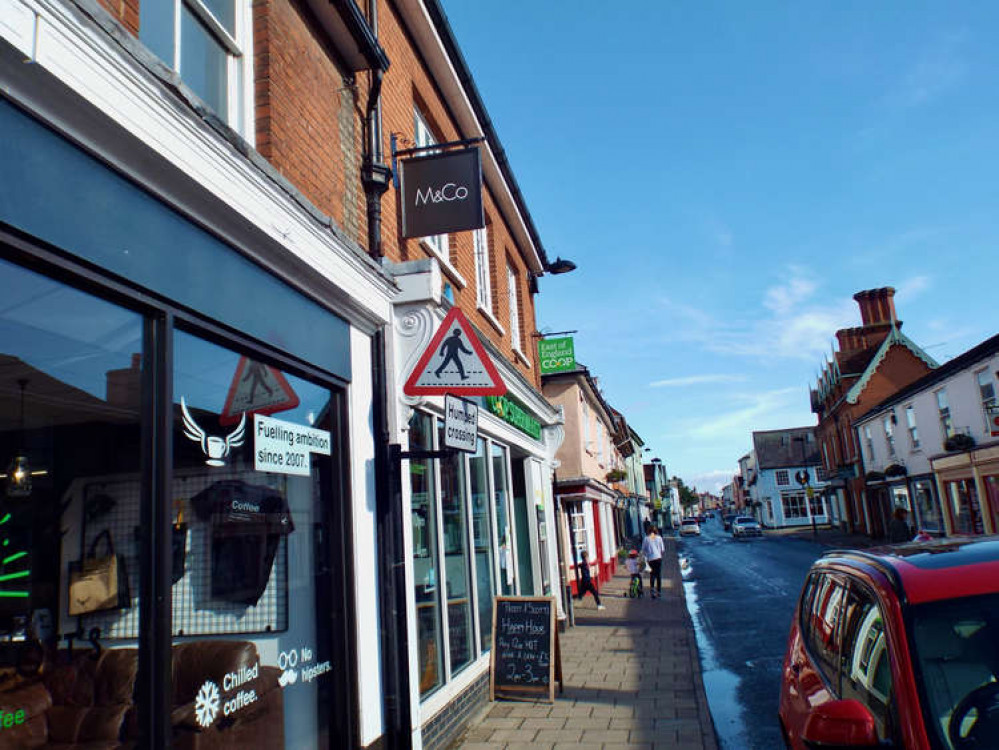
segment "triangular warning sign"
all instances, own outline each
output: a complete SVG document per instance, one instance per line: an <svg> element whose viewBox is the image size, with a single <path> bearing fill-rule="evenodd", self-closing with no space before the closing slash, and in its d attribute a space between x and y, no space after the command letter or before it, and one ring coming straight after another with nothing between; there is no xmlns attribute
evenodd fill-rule
<svg viewBox="0 0 999 750"><path fill-rule="evenodd" d="M462 395L503 395L506 391L506 387L467 319L458 307L452 307L444 319L404 385L403 392L408 396L453 394Z"/></svg>
<svg viewBox="0 0 999 750"><path fill-rule="evenodd" d="M219 422L224 425L235 424L244 413L255 413L267 415L297 407L301 401L281 372L275 368L255 361L243 356L238 363Z"/></svg>

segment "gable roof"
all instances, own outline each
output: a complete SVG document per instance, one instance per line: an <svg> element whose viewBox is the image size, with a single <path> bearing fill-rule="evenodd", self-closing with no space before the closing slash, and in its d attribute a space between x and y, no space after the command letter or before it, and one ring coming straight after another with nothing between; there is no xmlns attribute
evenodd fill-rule
<svg viewBox="0 0 999 750"><path fill-rule="evenodd" d="M756 456L756 465L759 470L778 468L817 465L821 462L817 443L814 436L815 427L800 427L777 430L753 432L753 443Z"/></svg>
<svg viewBox="0 0 999 750"><path fill-rule="evenodd" d="M908 399L915 394L927 389L955 374L999 352L999 333L954 358L898 391L879 403L870 410L854 421L859 423L882 411Z"/></svg>
<svg viewBox="0 0 999 750"><path fill-rule="evenodd" d="M909 349L915 356L923 361L932 369L936 369L939 365L933 358L899 330L897 326L893 325L889 334L882 343L877 352L867 365L860 378L850 389L846 396L846 402L853 404L857 403L861 394L872 378L878 367L884 360L892 346L899 345Z"/></svg>

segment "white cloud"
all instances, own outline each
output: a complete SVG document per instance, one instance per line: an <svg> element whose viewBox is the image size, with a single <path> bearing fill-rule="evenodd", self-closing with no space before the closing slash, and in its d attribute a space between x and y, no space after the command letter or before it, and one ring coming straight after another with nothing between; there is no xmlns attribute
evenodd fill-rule
<svg viewBox="0 0 999 750"><path fill-rule="evenodd" d="M764 306L779 315L786 315L794 310L813 295L818 285L806 276L802 269L795 267L789 267L788 271L790 275L786 282L770 287L764 294Z"/></svg>
<svg viewBox="0 0 999 750"><path fill-rule="evenodd" d="M952 33L943 37L933 48L925 50L919 58L914 61L903 77L896 90L890 94L889 99L904 107L914 107L929 103L956 87L965 79L968 68L960 53L960 48L966 35L962 33Z"/></svg>
<svg viewBox="0 0 999 750"><path fill-rule="evenodd" d="M746 376L723 374L705 374L703 375L698 375L664 379L651 382L649 387L680 387L694 385L717 383L722 383L745 382Z"/></svg>
<svg viewBox="0 0 999 750"><path fill-rule="evenodd" d="M931 280L928 276L922 275L911 277L896 285L895 301L897 306L908 303L915 299L930 288L932 284Z"/></svg>
<svg viewBox="0 0 999 750"><path fill-rule="evenodd" d="M737 469L719 469L702 472L684 477L684 483L691 487L695 488L699 491L708 491L714 494L720 494L721 490L724 486L732 481L733 476L737 473Z"/></svg>
<svg viewBox="0 0 999 750"><path fill-rule="evenodd" d="M754 430L766 429L771 426L775 428L788 425L800 420L808 408L806 388L799 386L740 395L734 401L742 401L744 405L708 419L699 421L690 428L687 434L691 439L712 440L729 437L733 435L747 435Z"/></svg>

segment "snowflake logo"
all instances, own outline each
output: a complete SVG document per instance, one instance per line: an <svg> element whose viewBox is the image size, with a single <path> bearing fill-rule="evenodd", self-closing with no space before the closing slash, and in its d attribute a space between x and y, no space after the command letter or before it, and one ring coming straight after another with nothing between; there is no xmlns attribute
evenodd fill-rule
<svg viewBox="0 0 999 750"><path fill-rule="evenodd" d="M217 685L211 681L206 681L198 691L195 701L196 720L201 727L206 728L210 726L214 721L219 711L220 705L220 694Z"/></svg>

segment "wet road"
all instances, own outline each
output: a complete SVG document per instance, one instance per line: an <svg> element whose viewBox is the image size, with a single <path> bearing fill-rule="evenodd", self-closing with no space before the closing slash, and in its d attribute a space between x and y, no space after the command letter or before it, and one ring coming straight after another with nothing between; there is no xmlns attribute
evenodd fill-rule
<svg viewBox="0 0 999 750"><path fill-rule="evenodd" d="M724 750L772 750L783 746L777 719L781 667L790 623L805 576L812 562L825 550L821 545L801 539L776 536L736 541L723 528L719 517L702 524L702 536L682 538L679 553L690 561L684 577L688 604L696 627L706 690L721 745Z"/></svg>

